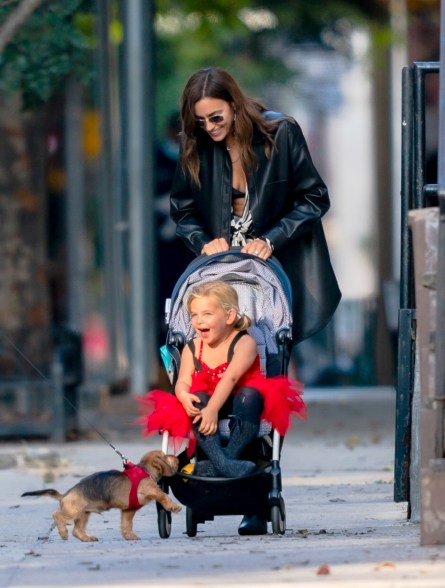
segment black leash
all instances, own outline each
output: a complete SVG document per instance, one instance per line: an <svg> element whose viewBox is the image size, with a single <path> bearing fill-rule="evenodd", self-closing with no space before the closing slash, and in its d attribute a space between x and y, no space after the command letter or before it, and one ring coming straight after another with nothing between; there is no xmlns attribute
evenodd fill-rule
<svg viewBox="0 0 445 588"><path fill-rule="evenodd" d="M54 383L24 354L21 350L8 336L3 333L3 336L8 342L11 346L31 367L44 381L48 382L49 385L55 389ZM129 462L128 458L123 455L84 415L81 415L81 418L117 453L122 460L124 467ZM77 407L62 393L64 400L73 408L77 411Z"/></svg>

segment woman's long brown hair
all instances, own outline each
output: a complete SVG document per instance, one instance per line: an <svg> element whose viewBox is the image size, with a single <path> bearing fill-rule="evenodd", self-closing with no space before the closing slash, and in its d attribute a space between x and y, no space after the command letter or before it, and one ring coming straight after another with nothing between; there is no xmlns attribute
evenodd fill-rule
<svg viewBox="0 0 445 588"><path fill-rule="evenodd" d="M270 158L270 152L274 145L273 132L279 120L268 121L261 115L266 109L264 105L258 101L245 95L236 81L227 71L213 66L199 70L190 77L183 91L181 100L182 136L182 148L181 163L184 173L188 173L196 185L200 186L199 174L200 164L198 153L198 143L205 141L211 141L205 131L197 126L194 107L197 102L204 98L214 98L223 100L231 104L236 113L236 119L233 126L233 131L240 148L240 156L242 165L246 175L250 174L254 167L254 154L252 144L253 133L256 128L264 136L266 141L265 148L266 156Z"/></svg>

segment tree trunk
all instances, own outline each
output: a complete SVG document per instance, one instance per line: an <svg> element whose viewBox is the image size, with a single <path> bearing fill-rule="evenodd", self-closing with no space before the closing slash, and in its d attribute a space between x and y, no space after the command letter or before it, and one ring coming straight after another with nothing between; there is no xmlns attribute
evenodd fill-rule
<svg viewBox="0 0 445 588"><path fill-rule="evenodd" d="M0 95L0 288L0 372L3 376L15 376L25 373L36 375L35 371L16 349L18 349L34 364L40 369L47 369L52 351L50 327L50 310L47 273L45 164L46 158L44 124L45 118L43 112L23 113L20 108L20 101L18 97L8 100Z"/></svg>

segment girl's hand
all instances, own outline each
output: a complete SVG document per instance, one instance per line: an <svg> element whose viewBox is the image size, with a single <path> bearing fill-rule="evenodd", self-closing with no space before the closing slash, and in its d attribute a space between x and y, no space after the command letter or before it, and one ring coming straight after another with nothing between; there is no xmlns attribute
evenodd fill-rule
<svg viewBox="0 0 445 588"><path fill-rule="evenodd" d="M210 255L221 252L227 251L229 250L229 246L227 242L224 238L217 238L204 245L201 251L201 254Z"/></svg>
<svg viewBox="0 0 445 588"><path fill-rule="evenodd" d="M194 418L200 415L201 412L200 409L195 406L194 403L200 404L201 402L198 396L190 393L185 393L187 394L182 395L179 399L186 413L190 418Z"/></svg>
<svg viewBox="0 0 445 588"><path fill-rule="evenodd" d="M201 420L201 423L199 427L199 432L205 435L211 435L217 432L218 426L218 410L213 409L212 407L208 405L200 411L200 415L194 418L193 424L195 424Z"/></svg>

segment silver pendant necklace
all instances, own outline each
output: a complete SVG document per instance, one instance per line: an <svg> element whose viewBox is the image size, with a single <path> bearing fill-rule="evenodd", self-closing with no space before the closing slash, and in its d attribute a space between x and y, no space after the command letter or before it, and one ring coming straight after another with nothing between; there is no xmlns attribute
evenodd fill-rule
<svg viewBox="0 0 445 588"><path fill-rule="evenodd" d="M229 156L231 160L232 164L236 163L240 160L240 156L238 154L238 157L234 160L232 160L230 156L231 148L228 146L226 146L227 151L229 152Z"/></svg>

